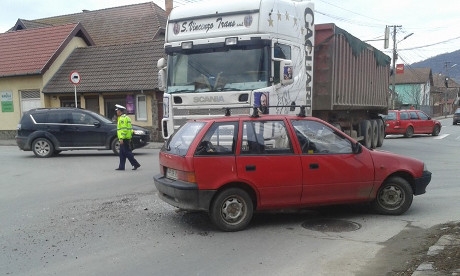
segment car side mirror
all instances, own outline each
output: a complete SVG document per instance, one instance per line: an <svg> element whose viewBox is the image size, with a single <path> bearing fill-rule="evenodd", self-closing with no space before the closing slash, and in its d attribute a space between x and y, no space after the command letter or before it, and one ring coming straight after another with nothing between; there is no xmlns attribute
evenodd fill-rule
<svg viewBox="0 0 460 276"><path fill-rule="evenodd" d="M357 143L352 144L352 151L354 154L358 154L362 152L362 146L359 142L355 142Z"/></svg>
<svg viewBox="0 0 460 276"><path fill-rule="evenodd" d="M101 125L99 121L97 121L93 123L94 125L94 126L98 127L102 126Z"/></svg>

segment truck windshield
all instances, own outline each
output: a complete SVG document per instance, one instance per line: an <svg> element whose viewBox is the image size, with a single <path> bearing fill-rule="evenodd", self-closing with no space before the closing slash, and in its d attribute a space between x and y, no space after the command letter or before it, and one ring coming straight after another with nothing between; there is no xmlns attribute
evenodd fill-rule
<svg viewBox="0 0 460 276"><path fill-rule="evenodd" d="M168 83L167 93L183 93L229 91L237 91L258 89L268 86L270 57L269 46L244 46L228 48L227 47L195 50L189 50L182 52L175 52L169 55L168 60Z"/></svg>

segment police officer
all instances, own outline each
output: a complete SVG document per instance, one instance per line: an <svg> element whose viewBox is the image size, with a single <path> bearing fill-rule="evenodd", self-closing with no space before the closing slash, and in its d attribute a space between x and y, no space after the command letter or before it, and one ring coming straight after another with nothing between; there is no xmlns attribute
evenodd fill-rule
<svg viewBox="0 0 460 276"><path fill-rule="evenodd" d="M137 170L141 166L138 162L134 157L131 147L130 147L133 130L130 118L125 114L126 108L123 106L116 104L115 106L118 119L117 120L117 136L119 140L120 144L119 155L119 159L120 159L118 168L115 170L125 170L126 159L128 159L132 166L133 166L132 170Z"/></svg>

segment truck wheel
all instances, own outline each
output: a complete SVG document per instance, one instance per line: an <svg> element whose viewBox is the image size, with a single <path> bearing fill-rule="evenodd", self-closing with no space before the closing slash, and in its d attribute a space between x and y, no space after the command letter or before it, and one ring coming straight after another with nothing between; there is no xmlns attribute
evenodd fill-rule
<svg viewBox="0 0 460 276"><path fill-rule="evenodd" d="M372 206L376 212L381 214L388 215L398 215L402 214L408 210L413 200L413 192L411 187L408 182L404 179L400 177L391 177L382 184L377 193L376 197L372 203Z"/></svg>
<svg viewBox="0 0 460 276"><path fill-rule="evenodd" d="M120 144L118 139L117 138L113 139L113 140L111 144L111 148L115 155L119 155Z"/></svg>
<svg viewBox="0 0 460 276"><path fill-rule="evenodd" d="M414 130L412 126L409 126L409 128L408 126L404 135L406 138L411 138L413 136L414 132Z"/></svg>
<svg viewBox="0 0 460 276"><path fill-rule="evenodd" d="M440 127L439 125L435 125L432 132L432 136L438 136L440 132Z"/></svg>
<svg viewBox="0 0 460 276"><path fill-rule="evenodd" d="M383 143L385 136L385 124L383 120L382 119L378 119L377 122L378 130L378 134L377 147L380 147L384 144Z"/></svg>
<svg viewBox="0 0 460 276"><path fill-rule="evenodd" d="M371 125L369 120L363 120L360 125L361 131L361 136L363 136L364 137L361 143L367 148L371 148L371 140L372 136Z"/></svg>
<svg viewBox="0 0 460 276"><path fill-rule="evenodd" d="M376 148L377 146L379 134L378 129L377 120L370 120L371 124L371 131L372 135L371 140L371 148Z"/></svg>
<svg viewBox="0 0 460 276"><path fill-rule="evenodd" d="M210 217L213 223L221 230L230 232L233 231L240 231L247 227L253 216L253 202L247 192L238 188L230 188L220 192L213 201L210 208Z"/></svg>
<svg viewBox="0 0 460 276"><path fill-rule="evenodd" d="M33 141L32 146L33 153L38 157L43 158L47 158L53 155L54 153L54 147L52 143L48 139L44 138L38 138Z"/></svg>

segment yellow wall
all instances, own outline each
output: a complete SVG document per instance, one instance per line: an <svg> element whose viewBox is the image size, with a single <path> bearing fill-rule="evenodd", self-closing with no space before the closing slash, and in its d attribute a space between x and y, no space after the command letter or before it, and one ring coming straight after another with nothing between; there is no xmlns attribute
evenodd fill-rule
<svg viewBox="0 0 460 276"><path fill-rule="evenodd" d="M35 76L19 77L14 77L0 78L0 92L12 92L13 98L13 112L2 112L0 109L0 130L15 130L19 121L21 117L20 96L19 91L24 91L37 90L41 91L42 85L42 79L40 75Z"/></svg>

